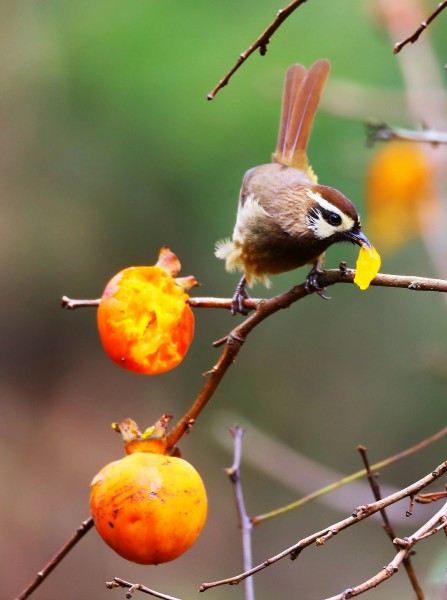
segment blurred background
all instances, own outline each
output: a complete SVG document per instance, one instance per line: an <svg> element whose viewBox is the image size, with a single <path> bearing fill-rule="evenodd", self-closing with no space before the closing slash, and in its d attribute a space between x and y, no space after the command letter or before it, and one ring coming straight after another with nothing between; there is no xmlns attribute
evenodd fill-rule
<svg viewBox="0 0 447 600"><path fill-rule="evenodd" d="M313 132L308 156L321 181L342 190L360 208L366 233L383 254L382 272L447 277L441 172L446 160L442 150L421 149L420 193L410 184L413 217L403 230L388 231L390 216L383 217L382 196L367 182L377 150L367 147L363 121L373 118L412 128L425 124L446 131L445 73L447 13L440 16L416 44L393 56L393 43L411 33L434 8L434 2L306 2L276 33L264 58L254 54L211 103L207 94L272 20L279 6L270 0L217 2L82 0L4 0L0 6L0 157L1 379L0 464L1 598L14 598L88 515L89 483L101 466L122 456L122 446L109 424L130 416L145 428L165 412L179 419L202 387L203 373L211 368L221 353L210 345L241 320L224 311L196 309L196 337L186 358L176 370L157 377L138 376L120 369L106 357L97 335L95 308L68 312L60 308L60 297L98 298L110 277L126 266L155 263L161 245L168 245L182 261L182 275L193 274L202 284L193 295L230 297L239 276L227 274L213 253L215 241L232 234L240 183L246 169L269 161L275 146L284 71L294 61L307 65L324 56L332 61L332 73ZM33 596L37 600L123 597L123 591L106 591L104 582L118 576L185 599L196 597L199 584L241 572L240 539L231 488L222 469L232 463L231 449L222 442L235 420L247 426L243 479L249 513L265 512L300 497L314 473L296 467L275 447L258 443L257 430L324 467L345 475L362 467L356 445L367 445L372 463L424 439L445 425L447 372L446 303L442 295L376 288L363 292L348 284L330 288L330 303L313 296L270 318L255 330L190 435L181 442L182 454L200 470L209 491L209 518L197 545L174 563L153 567L136 566L116 556L92 530ZM378 521L369 521L338 536L323 548L307 550L295 563L285 560L260 573L254 581L258 599L296 597L318 599L338 593L376 574L395 554ZM341 506L328 498L258 527L254 532L254 561L259 562L317 530L350 514L356 505L372 500L368 486L360 494L348 487ZM444 581L447 556L441 535L418 545L414 569L430 598L447 598ZM380 473L382 484L396 490L427 474L446 457L442 441ZM373 593L376 599L413 597L404 570ZM397 535L409 535L436 509L416 506L414 517L404 522L405 502L397 509ZM256 286L254 296L275 295L304 280L305 269L274 278L271 290ZM327 252L327 267L335 267L344 259L353 268L358 251L352 246L339 246ZM242 586L207 591L211 599L243 598ZM415 174L415 165L395 163L388 171ZM397 224L409 219L406 206L395 212ZM322 478L315 488L332 482Z"/></svg>

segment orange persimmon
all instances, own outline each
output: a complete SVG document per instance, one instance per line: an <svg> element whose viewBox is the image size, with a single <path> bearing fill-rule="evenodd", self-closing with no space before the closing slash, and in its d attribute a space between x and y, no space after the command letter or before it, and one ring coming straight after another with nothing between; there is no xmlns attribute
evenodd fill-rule
<svg viewBox="0 0 447 600"><path fill-rule="evenodd" d="M180 458L152 452L155 446L142 434L139 446L126 445L127 456L104 467L94 478L91 485L90 508L96 529L105 542L122 557L139 564L158 564L173 560L189 549L196 540L205 523L207 511L207 500L205 488L201 477L191 464ZM147 451L142 450L146 441ZM136 446L139 450L133 451Z"/></svg>
<svg viewBox="0 0 447 600"><path fill-rule="evenodd" d="M161 373L176 367L184 357L192 340L194 332L194 317L189 304L187 291L197 283L193 277L173 278L180 271L180 264L176 256L167 248L162 248L157 265L130 267L120 272L109 281L102 295L97 314L98 327L101 340L106 352L112 360L121 366L136 373L151 374Z"/></svg>
<svg viewBox="0 0 447 600"><path fill-rule="evenodd" d="M392 141L379 147L370 163L366 179L366 195L368 214L368 229L383 251L393 251L413 237L417 237L436 223L440 208L440 201L434 185L436 178L434 166L421 146L410 142Z"/></svg>

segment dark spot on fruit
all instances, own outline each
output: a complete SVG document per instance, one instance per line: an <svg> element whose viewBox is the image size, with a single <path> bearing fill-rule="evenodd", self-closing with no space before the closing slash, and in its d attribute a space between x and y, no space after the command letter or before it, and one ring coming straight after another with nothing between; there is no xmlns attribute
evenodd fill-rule
<svg viewBox="0 0 447 600"><path fill-rule="evenodd" d="M114 524L110 521L109 520L108 525L112 528L114 528Z"/></svg>

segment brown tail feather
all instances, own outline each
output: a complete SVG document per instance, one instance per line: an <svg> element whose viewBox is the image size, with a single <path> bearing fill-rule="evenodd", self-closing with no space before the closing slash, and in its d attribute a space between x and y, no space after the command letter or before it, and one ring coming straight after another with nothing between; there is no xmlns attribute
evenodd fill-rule
<svg viewBox="0 0 447 600"><path fill-rule="evenodd" d="M277 147L272 160L302 170L309 170L311 175L313 175L307 160L306 150L315 114L321 94L328 77L330 69L329 60L323 59L316 62L307 70L301 65L293 65L287 70L284 88L281 117Z"/></svg>
<svg viewBox="0 0 447 600"><path fill-rule="evenodd" d="M277 161L282 162L278 159L286 153L286 144L287 128L290 118L290 113L294 98L297 94L300 87L306 75L307 69L302 65L297 64L290 66L286 73L282 101L282 106L279 132L276 151L274 156Z"/></svg>

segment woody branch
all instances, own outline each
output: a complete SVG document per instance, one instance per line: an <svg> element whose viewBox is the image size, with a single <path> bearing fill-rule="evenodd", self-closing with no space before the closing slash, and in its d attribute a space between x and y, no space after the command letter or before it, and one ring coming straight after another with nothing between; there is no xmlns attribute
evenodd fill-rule
<svg viewBox="0 0 447 600"><path fill-rule="evenodd" d="M269 316L282 309L287 308L292 304L312 293L307 290L305 284L300 284L288 291L269 300L250 299L245 301L245 306L249 308L257 308L256 312L250 316L218 343L225 343L224 351L216 364L208 373L208 379L191 406L169 434L168 442L171 447L189 430L214 393L229 367L233 364L241 348L252 329ZM430 291L447 292L447 281L443 280L419 277L384 274L378 274L371 283L372 286L395 287L416 291ZM353 283L355 271L351 269L346 269L342 263L340 269L323 271L319 276L318 282L321 287L325 287L339 283ZM52 563L51 569L44 568L18 598L25 599L38 587L51 571L64 558L66 554L63 550ZM231 309L231 299L201 298L190 298L190 306L220 308ZM76 300L63 296L62 301L62 307L69 309L98 306L100 299L88 300ZM85 522L90 529L92 522L91 517Z"/></svg>
<svg viewBox="0 0 447 600"><path fill-rule="evenodd" d="M447 292L447 280L408 275L384 274L379 274L371 281L370 286L379 287L401 288L416 291L426 291ZM326 287L339 283L354 283L355 269L348 269L343 262L339 269L324 270L318 276L318 282L321 287ZM232 299L209 297L191 297L188 302L192 307L201 308L220 308L231 309ZM64 295L61 300L62 307L71 310L88 307L97 307L101 299L74 299ZM244 307L255 309L262 303L267 303L282 297L283 294L269 300L251 298L244 301ZM304 284L293 287L292 292L296 297L294 302L311 293L300 288L304 288Z"/></svg>
<svg viewBox="0 0 447 600"><path fill-rule="evenodd" d="M395 493L373 503L357 507L350 516L300 540L295 544L276 555L267 559L251 569L232 577L217 581L202 584L199 591L203 592L213 587L224 585L233 585L238 584L245 579L266 568L286 557L296 559L303 550L314 544L321 546L345 529L365 519L391 505L407 497L411 497L447 472L447 460L430 473L418 481ZM433 518L439 523L441 510L434 517L428 521L426 525L430 529L434 527ZM418 536L422 539L422 533L419 529L412 537L414 538ZM424 537L429 532L424 530ZM403 561L404 556L401 557L399 563ZM445 506L442 515L447 511ZM409 549L405 548L405 556ZM444 522L441 527L446 527Z"/></svg>
<svg viewBox="0 0 447 600"><path fill-rule="evenodd" d="M300 5L304 4L308 0L294 0L284 8L279 10L274 20L255 41L252 45L251 45L243 52L239 56L237 61L230 71L225 75L207 96L208 100L213 100L218 91L227 85L231 77L254 52L259 49L261 56L265 55L267 51L267 47L270 42L272 36L281 25Z"/></svg>

